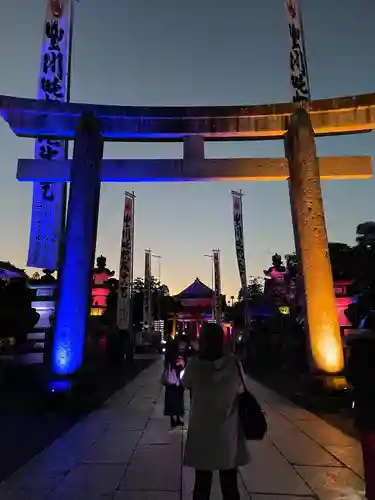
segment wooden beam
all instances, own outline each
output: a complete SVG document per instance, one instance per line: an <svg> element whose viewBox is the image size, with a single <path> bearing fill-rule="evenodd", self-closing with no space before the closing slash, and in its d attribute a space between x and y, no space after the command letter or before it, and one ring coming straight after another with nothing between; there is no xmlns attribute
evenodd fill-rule
<svg viewBox="0 0 375 500"><path fill-rule="evenodd" d="M73 141L79 117L89 111L101 120L102 132L105 141L167 141L181 141L187 136L200 136L210 141L237 140L257 140L282 139L286 133L294 107L291 102L260 105L194 107L135 107L96 105L73 103L56 103L48 101L19 98L0 95L0 114L8 123L15 134L24 137L46 137ZM367 132L375 129L375 93L362 95L310 101L310 119L316 136Z"/></svg>
<svg viewBox="0 0 375 500"><path fill-rule="evenodd" d="M203 160L161 159L156 160L142 159L117 160L113 159L102 160L101 169L101 182L168 182L222 180L271 181L287 180L289 176L288 164L286 158L240 158L238 159L207 159ZM338 157L323 157L319 159L321 179L364 179L372 177L372 160L370 156L342 156ZM69 182L72 160L52 161L20 159L18 163L17 177L19 181L28 182Z"/></svg>

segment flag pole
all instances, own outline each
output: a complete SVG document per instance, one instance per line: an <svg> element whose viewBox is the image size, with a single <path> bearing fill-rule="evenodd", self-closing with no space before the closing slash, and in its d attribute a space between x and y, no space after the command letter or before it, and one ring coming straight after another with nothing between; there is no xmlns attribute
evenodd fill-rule
<svg viewBox="0 0 375 500"><path fill-rule="evenodd" d="M71 73L72 67L72 52L73 44L74 22L74 1L71 0L70 13L68 51L67 68L66 66L67 75L66 84L67 88L66 93L66 102L69 103L71 102L71 87L72 77ZM61 265L63 257L65 250L65 229L66 225L67 205L67 184L65 181L63 189L63 216L61 222L61 231L62 237L60 241L59 256L57 275L59 277L61 269ZM65 140L65 159L67 160L69 156L69 140ZM77 4L79 0L76 0Z"/></svg>

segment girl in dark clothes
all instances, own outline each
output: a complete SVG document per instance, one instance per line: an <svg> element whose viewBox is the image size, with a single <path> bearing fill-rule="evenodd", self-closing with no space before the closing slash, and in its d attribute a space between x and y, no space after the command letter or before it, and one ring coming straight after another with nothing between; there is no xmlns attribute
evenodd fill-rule
<svg viewBox="0 0 375 500"><path fill-rule="evenodd" d="M172 339L167 345L165 357L165 368L162 381L165 388L165 395L164 414L170 417L171 427L183 426L184 406L184 388L181 381L181 374L185 366L184 360L179 355L178 343Z"/></svg>

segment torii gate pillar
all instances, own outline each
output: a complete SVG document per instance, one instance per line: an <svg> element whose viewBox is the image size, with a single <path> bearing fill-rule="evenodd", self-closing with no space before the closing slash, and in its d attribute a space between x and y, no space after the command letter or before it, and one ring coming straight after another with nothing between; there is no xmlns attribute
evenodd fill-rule
<svg viewBox="0 0 375 500"><path fill-rule="evenodd" d="M303 273L306 302L306 308L312 367L315 371L331 374L338 374L344 368L344 357L334 293L334 286L333 282L320 181L319 166L317 159L314 133L308 112L301 107L295 111L291 118L285 141L287 158L289 163L290 181L290 197L292 205L293 223L297 238Z"/></svg>
<svg viewBox="0 0 375 500"><path fill-rule="evenodd" d="M100 167L103 156L104 141L100 129L100 121L91 114L87 113L81 116L78 125L74 145L73 164L69 197L65 241L60 277L59 295L53 336L52 367L53 373L59 377L66 377L71 375L81 367L82 363L91 295L92 279L96 245L99 202L100 192ZM57 390L66 390L61 385L70 381L64 378L60 381L52 381Z"/></svg>

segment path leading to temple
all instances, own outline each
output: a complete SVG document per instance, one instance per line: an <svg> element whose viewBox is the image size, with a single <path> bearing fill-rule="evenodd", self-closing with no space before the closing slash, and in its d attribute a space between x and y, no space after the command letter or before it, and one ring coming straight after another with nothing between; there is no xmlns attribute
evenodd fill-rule
<svg viewBox="0 0 375 500"><path fill-rule="evenodd" d="M0 485L0 500L190 500L193 483L193 471L183 468L181 464L185 431L169 431L168 421L163 415L163 394L159 382L162 369L162 361L157 361L109 399L104 406L79 423ZM242 468L240 480L241 500L251 498L255 500L314 498L323 500L363 498L363 475L360 449L357 441L308 412L296 406L252 380L251 388L268 413L269 435L263 442L250 444L253 461L251 465ZM217 500L221 498L216 478L211 499Z"/></svg>

